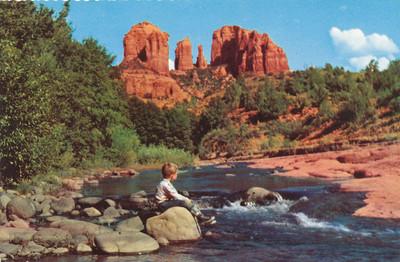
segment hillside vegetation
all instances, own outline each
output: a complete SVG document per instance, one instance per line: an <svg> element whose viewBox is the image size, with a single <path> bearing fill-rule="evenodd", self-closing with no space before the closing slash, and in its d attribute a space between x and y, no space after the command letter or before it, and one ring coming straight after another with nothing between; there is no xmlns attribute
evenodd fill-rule
<svg viewBox="0 0 400 262"><path fill-rule="evenodd" d="M121 82L113 78L114 71L112 67L113 57L91 37L80 42L73 39L71 26L66 22L70 3L66 2L62 11L56 15L49 9L29 1L13 2L0 2L0 177L3 182L7 183L36 175L57 174L69 174L77 168L120 166L136 163L163 162L172 158L187 164L192 162L192 156L182 150L171 150L163 146L148 148L142 145L129 116L127 99Z"/></svg>
<svg viewBox="0 0 400 262"><path fill-rule="evenodd" d="M340 67L333 67L329 64L322 68L310 68L285 74L260 77L245 74L225 85L215 86L215 81L203 79L194 84L189 76L184 81L181 75L179 79L186 89L196 88L204 95L193 97L191 102L182 104L173 109L161 109L150 102L145 103L138 99L132 98L134 106L129 109L140 137L149 143L160 143L170 146L183 148L199 154L201 158L212 158L220 156L233 156L264 152L274 152L284 149L291 150L309 147L319 147L327 145L326 150L338 145L361 142L389 141L398 139L400 131L400 61L392 61L388 69L379 72L376 62L372 61L362 72L349 72ZM194 71L189 71L187 75L194 74Z"/></svg>
<svg viewBox="0 0 400 262"><path fill-rule="evenodd" d="M258 77L251 75L217 77L211 69L193 70L175 77L178 83L193 96L191 100L171 108L159 108L149 100L145 102L135 97L127 97L117 72L112 66L114 58L91 37L80 42L73 39L71 26L67 22L69 3L65 3L63 10L57 15L50 9L38 7L32 2L0 2L0 173L2 181L8 183L37 175L56 174L72 174L77 169L159 163L173 161L179 164L191 164L196 154L203 158L245 155L260 152L272 152L282 149L292 149L358 141L384 141L399 139L400 129L400 61L392 61L388 69L379 72L376 62L371 62L362 72L351 72L328 64L322 68L314 68L277 75Z"/></svg>

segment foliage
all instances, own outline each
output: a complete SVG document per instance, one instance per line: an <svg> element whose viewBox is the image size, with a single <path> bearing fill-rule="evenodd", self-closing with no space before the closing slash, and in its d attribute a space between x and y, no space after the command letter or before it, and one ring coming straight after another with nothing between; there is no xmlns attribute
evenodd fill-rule
<svg viewBox="0 0 400 262"><path fill-rule="evenodd" d="M162 144L170 148L180 148L190 152L194 150L192 139L192 133L194 117L187 109L184 105L179 105L171 109L160 109L155 104L150 102L146 103L135 97L129 98L129 111L131 120L134 122L134 126L142 142L147 145L153 144L158 145Z"/></svg>
<svg viewBox="0 0 400 262"><path fill-rule="evenodd" d="M56 18L52 11L44 7L36 7L33 2L0 2L0 138L0 172L2 179L9 181L46 172L53 168L60 168L70 165L78 166L97 155L110 156L109 151L113 144L112 131L114 126L120 126L128 129L132 127L131 121L127 118L127 104L121 92L121 85L110 77L113 58L94 39L87 39L80 43L71 38L71 29L66 20L69 8L69 2L65 3L64 8Z"/></svg>
<svg viewBox="0 0 400 262"><path fill-rule="evenodd" d="M351 122L356 124L360 123L366 119L372 117L375 111L374 98L374 91L369 83L364 82L352 87L348 95L347 101L344 102L338 114L338 119L342 122Z"/></svg>
<svg viewBox="0 0 400 262"><path fill-rule="evenodd" d="M193 155L183 150L179 149L170 149L163 145L155 146L156 145L151 145L147 147L140 147L137 153L137 162L141 164L161 164L167 162L173 162L181 166L186 165L192 164L194 159Z"/></svg>
<svg viewBox="0 0 400 262"><path fill-rule="evenodd" d="M134 163L136 159L136 153L140 146L140 141L138 135L131 129L125 128L121 126L116 126L111 128L111 136L112 144L109 150L110 157L108 157L115 165L120 166L127 166Z"/></svg>
<svg viewBox="0 0 400 262"><path fill-rule="evenodd" d="M256 107L259 113L259 118L265 120L270 119L274 119L285 112L287 110L288 102L286 95L282 92L275 89L271 81L270 82L267 78L265 82L259 89L257 93L258 95L256 99Z"/></svg>
<svg viewBox="0 0 400 262"><path fill-rule="evenodd" d="M200 158L207 158L214 154L217 157L223 154L229 157L230 156L238 155L244 152L246 149L248 141L252 136L247 125L242 125L238 128L231 125L224 129L215 129L206 134L203 138L200 144L199 150L199 154Z"/></svg>

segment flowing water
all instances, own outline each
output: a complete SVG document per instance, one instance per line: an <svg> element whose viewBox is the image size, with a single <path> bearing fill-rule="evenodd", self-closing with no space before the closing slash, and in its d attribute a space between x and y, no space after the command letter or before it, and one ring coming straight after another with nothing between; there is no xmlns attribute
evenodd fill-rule
<svg viewBox="0 0 400 262"><path fill-rule="evenodd" d="M197 196L200 203L224 193L231 193L247 189L252 186L258 186L281 192L286 200L267 206L260 207L252 206L248 207L240 206L239 201L231 203L230 207L217 208L205 207L204 212L216 216L218 222L215 226L203 229L203 233L207 232L201 241L174 245L163 247L156 253L132 256L112 256L96 255L84 256L70 255L57 258L51 257L41 259L41 261L80 262L105 261L109 262L126 261L400 261L400 222L380 219L369 219L352 217L351 213L362 204L363 195L358 193L347 194L336 192L333 187L317 180L292 179L273 175L278 170L254 169L241 165L230 168L204 167L200 169L189 169L181 171L175 185L179 191L185 189ZM110 179L102 181L98 187L87 187L84 191L85 195L97 195L106 196L125 195L142 190L152 193L160 178L160 171L148 170L133 178ZM298 199L304 195L308 197L302 198L300 204Z"/></svg>

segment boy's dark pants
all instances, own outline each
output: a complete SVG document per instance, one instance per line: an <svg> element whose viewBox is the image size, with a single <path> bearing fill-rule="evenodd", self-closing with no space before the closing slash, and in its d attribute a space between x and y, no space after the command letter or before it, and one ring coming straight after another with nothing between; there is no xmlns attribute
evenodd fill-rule
<svg viewBox="0 0 400 262"><path fill-rule="evenodd" d="M159 205L160 210L163 212L172 207L178 206L183 207L187 209L196 217L200 215L201 215L201 213L198 207L190 201L178 200L169 200L161 203Z"/></svg>

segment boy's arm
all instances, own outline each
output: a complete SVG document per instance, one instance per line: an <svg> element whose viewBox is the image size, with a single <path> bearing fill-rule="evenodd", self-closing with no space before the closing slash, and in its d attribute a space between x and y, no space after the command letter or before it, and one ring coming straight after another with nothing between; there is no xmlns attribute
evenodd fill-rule
<svg viewBox="0 0 400 262"><path fill-rule="evenodd" d="M164 189L165 191L168 195L170 197L177 200L190 201L190 199L178 193L176 189L171 185L173 184L168 184Z"/></svg>

